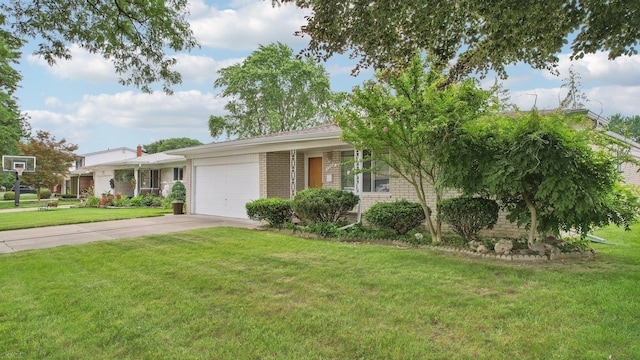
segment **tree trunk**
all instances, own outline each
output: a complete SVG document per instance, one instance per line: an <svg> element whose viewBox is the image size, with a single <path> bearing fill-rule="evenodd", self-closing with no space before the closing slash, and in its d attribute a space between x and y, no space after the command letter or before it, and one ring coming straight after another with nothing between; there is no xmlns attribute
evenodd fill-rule
<svg viewBox="0 0 640 360"><path fill-rule="evenodd" d="M531 250L535 240L535 236L537 229L537 211L534 204L530 200L526 193L523 197L528 209L530 213L531 220L529 232L528 237L528 245Z"/></svg>

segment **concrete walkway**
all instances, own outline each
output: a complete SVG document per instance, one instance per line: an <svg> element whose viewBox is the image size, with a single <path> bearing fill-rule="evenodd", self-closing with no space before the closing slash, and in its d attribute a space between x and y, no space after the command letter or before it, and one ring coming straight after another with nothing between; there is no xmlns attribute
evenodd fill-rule
<svg viewBox="0 0 640 360"><path fill-rule="evenodd" d="M161 234L194 229L222 226L227 226L249 228L259 228L259 223L251 220L201 215L164 215L166 216L100 222L46 227L18 230L0 231L0 254L32 249L50 248L63 245L69 245L108 240L136 237L155 234Z"/></svg>

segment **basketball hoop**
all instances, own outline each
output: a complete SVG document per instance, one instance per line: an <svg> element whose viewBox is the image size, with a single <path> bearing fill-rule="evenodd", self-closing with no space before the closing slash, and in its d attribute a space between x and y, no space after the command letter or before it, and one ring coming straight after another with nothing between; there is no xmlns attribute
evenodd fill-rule
<svg viewBox="0 0 640 360"><path fill-rule="evenodd" d="M25 168L23 167L17 167L14 169L17 175L20 176L21 176Z"/></svg>

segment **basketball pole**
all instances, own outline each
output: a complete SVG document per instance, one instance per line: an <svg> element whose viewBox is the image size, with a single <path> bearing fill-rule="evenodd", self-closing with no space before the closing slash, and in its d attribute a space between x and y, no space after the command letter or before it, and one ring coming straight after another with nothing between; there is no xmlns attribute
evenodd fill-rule
<svg viewBox="0 0 640 360"><path fill-rule="evenodd" d="M19 177L22 173L24 169L25 168L17 167L15 170L16 178L14 187L15 191L14 195L15 207L19 207L20 193L20 181Z"/></svg>

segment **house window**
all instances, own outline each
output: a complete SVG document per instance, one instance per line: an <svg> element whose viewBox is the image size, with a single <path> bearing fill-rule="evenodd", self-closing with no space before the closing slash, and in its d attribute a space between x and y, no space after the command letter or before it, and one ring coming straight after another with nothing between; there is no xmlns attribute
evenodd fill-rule
<svg viewBox="0 0 640 360"><path fill-rule="evenodd" d="M364 172L362 178L363 178L362 191L365 192L389 192L389 169L388 165L374 160L368 160L363 162L363 169L371 169L371 172ZM355 191L355 177L351 171L354 167L354 151L341 151L341 186L344 191ZM370 156L370 151L365 150L363 154L364 160Z"/></svg>
<svg viewBox="0 0 640 360"><path fill-rule="evenodd" d="M160 180L160 174L159 170L140 170L140 189L155 189L159 188Z"/></svg>
<svg viewBox="0 0 640 360"><path fill-rule="evenodd" d="M181 167L175 167L177 168L173 168L173 181L183 180L183 168Z"/></svg>

